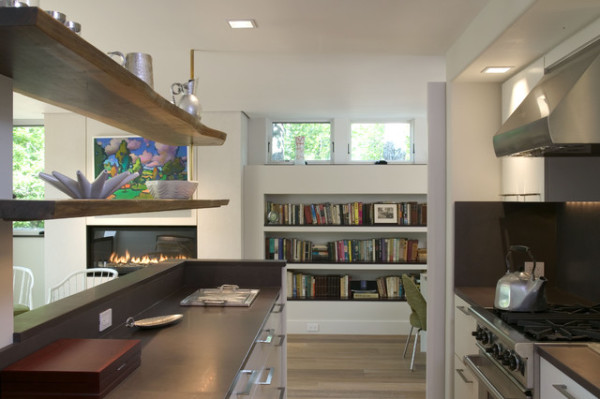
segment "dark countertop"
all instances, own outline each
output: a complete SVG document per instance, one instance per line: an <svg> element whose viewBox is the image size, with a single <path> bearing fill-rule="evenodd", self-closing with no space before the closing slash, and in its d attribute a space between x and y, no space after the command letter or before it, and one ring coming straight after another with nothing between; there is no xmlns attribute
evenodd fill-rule
<svg viewBox="0 0 600 399"><path fill-rule="evenodd" d="M281 289L285 261L230 260L186 260L153 265L15 317L14 343L0 349L0 369L1 369L61 338L116 338L141 340L141 366L116 387L106 398L143 398L196 399L200 398L223 399L236 381L237 372L244 364ZM196 289L217 287L223 284L235 284L242 288L257 288L261 291L250 307L181 307L178 302ZM178 313L185 315L178 323L161 329L132 329L125 327L126 318L133 316L137 320L144 318ZM104 332L98 332L98 314L112 308L112 326Z"/></svg>
<svg viewBox="0 0 600 399"><path fill-rule="evenodd" d="M566 344L542 344L536 345L538 349L538 353L549 361L560 370L591 392L600 398L600 374L596 371L600 369L600 354L585 344L578 343ZM478 287L455 287L455 294L470 304L475 306L488 307L493 307L495 295L495 287L483 286ZM547 292L547 298L550 303L577 303L579 299L572 296L556 290L550 289Z"/></svg>
<svg viewBox="0 0 600 399"><path fill-rule="evenodd" d="M143 329L122 327L105 338L138 339L142 341L142 364L108 395L106 399L128 398L168 398L172 399L225 398L236 379L237 373L242 366L261 328L278 296L279 288L263 287L251 307L181 307L179 301L195 290L183 289L141 315L137 319L161 315L180 313L184 315L181 321L171 326L157 329Z"/></svg>
<svg viewBox="0 0 600 399"><path fill-rule="evenodd" d="M598 349L594 349L588 344L541 344L536 345L538 353L561 371L597 397L600 397L600 373L597 372L600 370L600 353L596 350L600 350L600 344L590 344Z"/></svg>
<svg viewBox="0 0 600 399"><path fill-rule="evenodd" d="M494 303L495 293L495 287L478 286L476 287L455 287L455 294L456 294L471 305L485 307L493 307Z"/></svg>

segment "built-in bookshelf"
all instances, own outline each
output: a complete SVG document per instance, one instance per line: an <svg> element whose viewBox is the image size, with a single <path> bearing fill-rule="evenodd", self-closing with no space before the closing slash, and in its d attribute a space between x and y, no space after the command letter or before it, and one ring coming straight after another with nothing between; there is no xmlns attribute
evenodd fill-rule
<svg viewBox="0 0 600 399"><path fill-rule="evenodd" d="M262 259L287 259L288 328L291 333L305 333L316 324L320 333L395 334L408 333L410 309L404 300L399 283L402 274L409 274L418 280L421 273L426 271L427 226L426 165L346 165L262 166L246 166L245 174L246 200L245 253L248 257ZM382 295L381 289L373 288L378 282L396 278L396 293ZM322 288L331 285L329 292Z"/></svg>

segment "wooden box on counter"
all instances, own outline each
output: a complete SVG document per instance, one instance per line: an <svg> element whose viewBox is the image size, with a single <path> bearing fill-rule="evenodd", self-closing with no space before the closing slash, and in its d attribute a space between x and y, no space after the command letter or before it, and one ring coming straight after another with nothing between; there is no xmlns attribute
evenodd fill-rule
<svg viewBox="0 0 600 399"><path fill-rule="evenodd" d="M105 339L60 339L3 369L1 373L1 395L2 399L23 398L103 398L128 375L141 364L141 345L139 340Z"/></svg>

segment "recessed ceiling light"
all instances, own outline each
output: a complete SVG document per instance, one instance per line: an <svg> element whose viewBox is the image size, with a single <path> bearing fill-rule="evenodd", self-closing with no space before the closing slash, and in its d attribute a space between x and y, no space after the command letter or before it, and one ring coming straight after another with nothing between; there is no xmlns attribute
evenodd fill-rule
<svg viewBox="0 0 600 399"><path fill-rule="evenodd" d="M498 67L498 66L494 67L486 67L483 71L482 69L482 73L493 74L501 74L505 73L511 69L513 67L502 66Z"/></svg>
<svg viewBox="0 0 600 399"><path fill-rule="evenodd" d="M248 20L228 20L228 23L231 28L236 29L249 29L256 28L257 26L254 20L250 19L246 19Z"/></svg>

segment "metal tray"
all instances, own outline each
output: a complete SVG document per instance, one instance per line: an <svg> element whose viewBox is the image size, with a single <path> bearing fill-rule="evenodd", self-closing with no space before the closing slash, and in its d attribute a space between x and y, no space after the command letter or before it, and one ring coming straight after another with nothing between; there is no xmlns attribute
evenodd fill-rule
<svg viewBox="0 0 600 399"><path fill-rule="evenodd" d="M185 298L180 303L181 306L223 306L227 307L231 306L244 307L249 307L257 296L260 290L258 289L241 289L236 285L223 285L217 288L203 288L197 290Z"/></svg>

